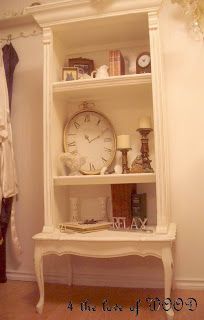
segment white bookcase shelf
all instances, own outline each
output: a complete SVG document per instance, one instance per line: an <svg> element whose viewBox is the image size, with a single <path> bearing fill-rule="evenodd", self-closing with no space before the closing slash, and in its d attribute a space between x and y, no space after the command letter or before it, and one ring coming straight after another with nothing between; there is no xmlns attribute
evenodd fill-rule
<svg viewBox="0 0 204 320"><path fill-rule="evenodd" d="M87 240L91 242L104 242L112 241L116 242L120 241L125 242L134 241L141 242L146 241L144 242L158 241L162 242L174 240L176 232L175 224L171 223L169 227L167 234L157 234L154 226L148 226L153 232L134 231L130 232L123 231L103 230L99 230L94 232L84 233L79 233L75 231L71 230L67 233L63 233L57 228L51 235L43 233L38 234L33 237L34 239L43 240L58 240L62 241L71 240L86 242Z"/></svg>
<svg viewBox="0 0 204 320"><path fill-rule="evenodd" d="M143 173L139 174L121 174L113 175L115 174L107 175L85 176L58 176L54 177L54 185L56 186L60 186L85 185L96 185L117 184L121 184L142 183L155 183L156 181L156 177L154 173Z"/></svg>
<svg viewBox="0 0 204 320"><path fill-rule="evenodd" d="M140 85L151 84L151 74L146 73L142 74L123 75L119 76L112 76L107 78L101 79L97 79L93 78L80 80L68 81L64 81L54 82L53 85L53 91L54 93L59 92L76 91L84 89L93 89L100 88L113 87L117 87L133 85Z"/></svg>
<svg viewBox="0 0 204 320"><path fill-rule="evenodd" d="M26 13L31 14L43 30L44 66L43 138L44 170L44 226L41 234L34 236L35 244L35 265L40 294L40 298L37 308L38 312L42 312L44 301L44 291L42 257L48 254L67 254L91 257L110 258L131 255L139 255L143 257L150 255L161 259L164 267L165 299L170 297L173 261L172 252L172 243L175 238L175 225L171 223L170 208L169 175L169 160L167 142L166 115L163 79L159 23L158 15L162 0L113 0L103 1L81 0L64 0L58 2L45 4L34 7L27 8ZM131 149L128 160L131 168L131 163L140 153L141 144L140 137L137 131L141 118L145 116L151 116L153 132L149 137L149 152L154 173L86 176L63 176L66 171L59 159L59 155L63 152L63 133L65 124L79 108L83 101L90 102L95 105L97 110L106 115L114 127L116 135L129 134L131 139ZM104 205L98 206L100 201L111 198L111 184L138 184L138 193L147 193L147 213L149 225L155 225L154 231L150 234L127 232L103 231L87 234L61 234L55 230L60 223L73 219L72 213L78 210L78 198L80 202L80 214L87 219L89 214L96 217L100 210L104 212ZM110 77L103 79L92 79L69 81L62 81L62 68L69 59L80 57L93 60L95 69L110 62L110 50L120 50L124 58L126 75ZM149 52L151 56L151 74L136 74L136 57L145 52ZM116 154L112 167L121 162L120 154ZM168 319L173 319L173 310L166 312ZM70 272L69 283L72 284L72 269L70 265Z"/></svg>
<svg viewBox="0 0 204 320"><path fill-rule="evenodd" d="M124 92L125 96L126 94L130 95L136 93L142 95L146 91L151 90L151 85L152 83L151 78L151 74L130 74L132 75L115 76L103 79L93 79L95 78L88 79L69 81L61 81L53 83L53 91L54 97L63 98L61 99L73 98L77 96L79 98L83 98L84 96L88 99L100 97L108 94L112 96L117 96L119 91Z"/></svg>

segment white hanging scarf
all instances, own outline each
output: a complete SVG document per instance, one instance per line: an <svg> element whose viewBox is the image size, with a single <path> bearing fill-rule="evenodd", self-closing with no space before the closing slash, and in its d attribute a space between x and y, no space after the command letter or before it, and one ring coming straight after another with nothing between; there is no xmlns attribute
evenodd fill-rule
<svg viewBox="0 0 204 320"><path fill-rule="evenodd" d="M3 61L2 50L0 50L0 177L1 185L2 197L6 198L14 196L17 194L17 183L15 167L13 148L12 141L12 134L10 118L9 103L8 92L6 78Z"/></svg>
<svg viewBox="0 0 204 320"><path fill-rule="evenodd" d="M8 124L7 122L9 109L8 93L6 80L4 67L3 60L2 50L0 48L0 99L1 97L0 104L0 143L8 137Z"/></svg>
<svg viewBox="0 0 204 320"><path fill-rule="evenodd" d="M10 118L9 104L8 91L5 72L3 60L2 50L0 50L0 206L3 198L14 197L17 193L17 183L15 166L12 139L12 132ZM12 205L11 220L11 233L14 246L16 253L20 253L21 250L17 235L15 226L14 211L14 204Z"/></svg>

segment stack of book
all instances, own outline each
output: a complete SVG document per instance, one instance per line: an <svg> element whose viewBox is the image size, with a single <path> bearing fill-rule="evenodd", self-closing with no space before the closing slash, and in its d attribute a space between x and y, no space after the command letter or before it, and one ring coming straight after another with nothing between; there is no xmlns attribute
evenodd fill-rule
<svg viewBox="0 0 204 320"><path fill-rule="evenodd" d="M89 232L102 230L106 229L110 229L108 228L112 227L112 222L102 221L97 221L93 223L91 220L90 223L86 222L65 222L58 225L60 226L58 226L61 232L69 232L69 230L85 233Z"/></svg>
<svg viewBox="0 0 204 320"><path fill-rule="evenodd" d="M111 76L115 76L124 75L125 73L125 63L124 58L120 50L113 50L109 51L109 75Z"/></svg>
<svg viewBox="0 0 204 320"><path fill-rule="evenodd" d="M115 185L111 185L112 205L113 218L114 217L125 217L127 226L131 224L132 219L131 200L131 195L134 190L135 190L136 186L135 184L113 184Z"/></svg>
<svg viewBox="0 0 204 320"><path fill-rule="evenodd" d="M112 205L113 218L114 217L125 217L126 219L126 223L127 227L131 225L132 219L133 218L135 217L140 218L143 220L148 217L147 216L147 204L146 195L145 193L141 194L137 194L137 188L135 184L113 184L115 185L111 185Z"/></svg>
<svg viewBox="0 0 204 320"><path fill-rule="evenodd" d="M146 217L147 219L147 206L146 193L138 194L137 195L136 191L133 191L131 195L131 203L132 217L137 217L142 219L143 221Z"/></svg>

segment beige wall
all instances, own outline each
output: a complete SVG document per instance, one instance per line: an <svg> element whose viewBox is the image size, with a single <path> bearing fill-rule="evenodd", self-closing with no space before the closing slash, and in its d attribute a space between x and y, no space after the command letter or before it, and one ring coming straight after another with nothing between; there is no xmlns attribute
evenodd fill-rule
<svg viewBox="0 0 204 320"><path fill-rule="evenodd" d="M204 159L203 123L204 111L203 107L204 97L204 92L203 88L204 80L204 50L203 41L196 41L190 37L187 27L185 18L177 6L172 6L169 2L164 7L161 13L162 41L164 50L166 89L168 115L170 154L171 185L172 219L177 223L178 229L176 252L176 271L175 278L180 281L201 281L204 286L204 260L203 249L204 235L203 231L204 215L203 185L204 181L204 168L202 164Z"/></svg>
<svg viewBox="0 0 204 320"><path fill-rule="evenodd" d="M203 250L204 234L203 230L204 220L204 203L202 191L204 179L204 145L203 141L204 95L204 49L203 42L197 42L191 39L186 27L185 19L177 6L166 0L160 15L161 20L166 88L170 156L169 160L170 164L172 220L177 223L178 231L175 254L175 275L176 285L180 287L204 287L204 259ZM12 118L14 139L19 185L19 195L16 210L16 217L19 235L24 250L19 263L14 260L9 238L8 242L8 277L15 279L34 279L32 235L40 231L43 223L42 150L42 51L41 36L24 39L18 39L13 42L20 59L15 74ZM157 259L132 257L109 260L99 260L80 258L73 258L74 283L131 286L162 286L162 264ZM67 268L67 257L46 257L46 274L50 280L66 282ZM9 8L20 8L33 1L21 0L2 0L0 6L0 11ZM8 29L3 32L8 33Z"/></svg>

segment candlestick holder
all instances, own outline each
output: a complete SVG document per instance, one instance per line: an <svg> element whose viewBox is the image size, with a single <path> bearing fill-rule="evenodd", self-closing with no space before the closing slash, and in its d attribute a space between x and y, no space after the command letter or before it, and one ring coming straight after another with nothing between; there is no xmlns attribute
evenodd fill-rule
<svg viewBox="0 0 204 320"><path fill-rule="evenodd" d="M122 155L122 174L125 174L130 172L130 170L128 166L128 160L127 155L128 151L129 151L133 148L118 148L117 150L121 151Z"/></svg>
<svg viewBox="0 0 204 320"><path fill-rule="evenodd" d="M140 148L141 155L137 156L135 160L133 162L131 167L131 171L132 173L147 172L154 172L153 167L152 169L151 164L152 160L149 159L149 153L148 136L151 131L154 131L150 128L139 128L136 130L140 133L141 137L141 150Z"/></svg>

